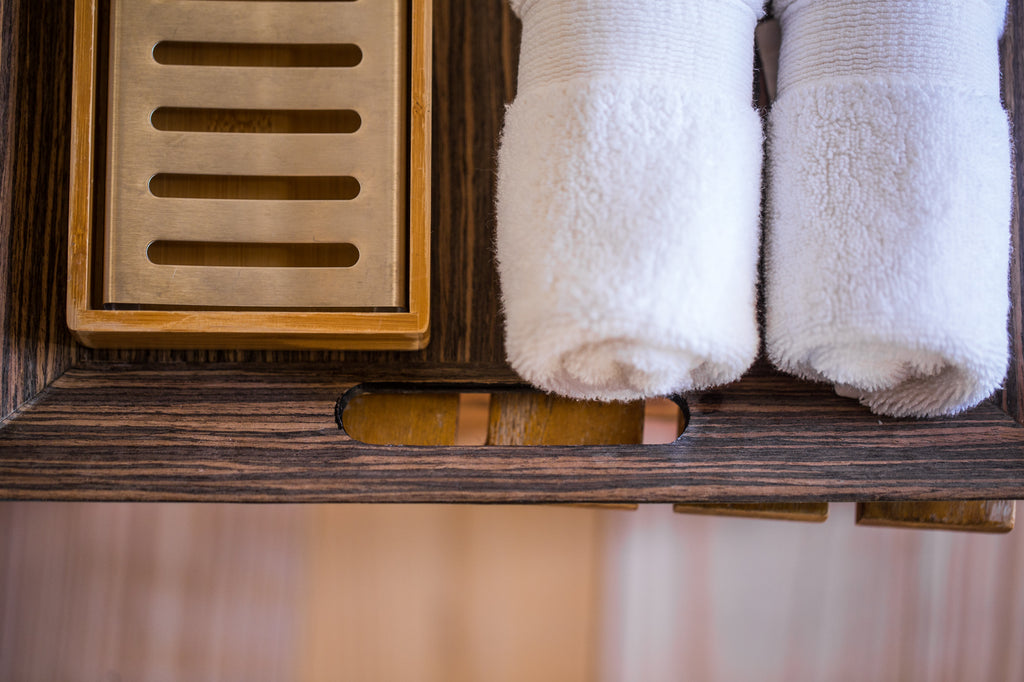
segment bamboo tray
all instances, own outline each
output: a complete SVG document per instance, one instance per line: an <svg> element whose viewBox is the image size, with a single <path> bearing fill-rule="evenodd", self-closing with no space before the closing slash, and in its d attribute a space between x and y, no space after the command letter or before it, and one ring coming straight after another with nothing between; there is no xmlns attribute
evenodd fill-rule
<svg viewBox="0 0 1024 682"><path fill-rule="evenodd" d="M497 280L491 256L495 154L504 108L514 95L519 28L502 0L437 0L433 4L431 344L414 352L90 349L74 343L64 323L70 144L77 133L71 107L73 12L69 3L0 0L3 11L4 159L0 231L4 365L0 435L0 496L17 499L434 502L780 502L899 500L971 500L1024 498L1024 377L1021 294L1021 220L1014 220L1012 366L1004 392L955 420L882 420L823 386L776 374L762 363L738 383L685 398L690 417L686 431L673 444L562 447L506 446L467 447L366 445L350 438L335 417L354 387L388 381L390 391L521 389L504 360ZM1017 130L1024 130L1024 14L1015 0L1003 47L1006 99ZM1024 178L1017 174L1016 196L1024 197Z"/></svg>
<svg viewBox="0 0 1024 682"><path fill-rule="evenodd" d="M417 349L427 345L429 326L429 218L430 4L419 0L370 3L167 3L150 0L77 0L75 33L68 323L79 342L91 347Z"/></svg>

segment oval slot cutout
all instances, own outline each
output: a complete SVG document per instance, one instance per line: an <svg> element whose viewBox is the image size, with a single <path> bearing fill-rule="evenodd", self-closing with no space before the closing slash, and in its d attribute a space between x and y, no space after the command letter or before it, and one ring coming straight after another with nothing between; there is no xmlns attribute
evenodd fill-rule
<svg viewBox="0 0 1024 682"><path fill-rule="evenodd" d="M638 403L600 403L562 399L531 391L514 390L487 392L463 392L453 388L435 387L429 389L387 390L365 389L356 387L339 400L336 415L339 425L351 438L368 444L387 445L445 445L468 446L503 445L572 445L661 444L674 442L686 427L686 410L672 400L660 398Z"/></svg>
<svg viewBox="0 0 1024 682"><path fill-rule="evenodd" d="M362 61L362 52L357 44L312 44L230 43L183 41L160 41L153 49L153 59L161 65L188 66L255 67L354 67Z"/></svg>
<svg viewBox="0 0 1024 682"><path fill-rule="evenodd" d="M150 262L159 265L223 267L346 268L357 264L360 255L356 246L349 243L248 243L226 242L168 241L161 240L152 243L146 252Z"/></svg>
<svg viewBox="0 0 1024 682"><path fill-rule="evenodd" d="M276 134L346 134L356 132L361 126L361 118L355 110L294 110L161 107L152 112L151 121L153 127L161 131Z"/></svg>
<svg viewBox="0 0 1024 682"><path fill-rule="evenodd" d="M231 175L177 174L162 173L152 177L148 186L154 196L164 198L262 200L350 200L359 195L360 183L352 176L253 176Z"/></svg>

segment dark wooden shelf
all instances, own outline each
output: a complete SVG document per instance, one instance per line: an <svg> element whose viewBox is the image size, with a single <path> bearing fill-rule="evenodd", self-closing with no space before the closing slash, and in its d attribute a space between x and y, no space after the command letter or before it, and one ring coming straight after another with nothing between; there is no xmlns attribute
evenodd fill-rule
<svg viewBox="0 0 1024 682"><path fill-rule="evenodd" d="M3 369L0 401L0 496L7 499L464 502L601 502L925 500L1024 498L1024 364L1022 360L1022 221L1014 217L1012 365L1004 392L957 419L882 420L823 386L781 376L760 365L738 383L687 398L691 419L685 433L673 444L564 447L408 447L367 445L350 439L335 420L335 406L349 388L366 382L436 383L508 386L517 381L503 361L497 281L491 256L496 148L504 107L514 94L519 25L501 0L437 0L434 4L432 342L418 352L97 351L75 345L64 324L66 277L73 3L0 0L0 83L3 173L0 200L0 318ZM1014 0L1003 48L1006 98L1017 131L1024 130L1024 0ZM1016 168L1024 168L1020 141L1015 142ZM1016 198L1024 197L1024 179L1017 175Z"/></svg>

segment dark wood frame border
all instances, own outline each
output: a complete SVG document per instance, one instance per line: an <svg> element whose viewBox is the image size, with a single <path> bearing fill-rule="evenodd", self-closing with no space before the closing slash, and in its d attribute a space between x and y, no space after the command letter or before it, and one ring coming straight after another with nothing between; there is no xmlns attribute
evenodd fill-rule
<svg viewBox="0 0 1024 682"><path fill-rule="evenodd" d="M64 323L71 123L73 3L59 0L0 0L0 75L2 184L0 188L0 322L2 349L0 399L0 497L11 499L116 500L478 502L600 502L928 500L1024 498L1024 382L1022 355L1022 222L1015 211L1011 330L1013 362L1004 392L964 416L942 420L881 420L822 386L779 376L761 364L739 383L687 398L692 422L676 443L658 446L432 448L372 446L350 440L334 419L336 403L350 387L368 381L509 384L517 381L504 363L496 279L491 256L495 152L504 106L514 95L518 26L502 0L434 0L434 42L431 295L433 340L426 350L411 352L89 350L74 344ZM1003 48L1005 97L1017 132L1024 129L1024 0L1013 0ZM1023 168L1021 140L1015 143L1015 167ZM1015 198L1024 197L1024 178L1016 176Z"/></svg>

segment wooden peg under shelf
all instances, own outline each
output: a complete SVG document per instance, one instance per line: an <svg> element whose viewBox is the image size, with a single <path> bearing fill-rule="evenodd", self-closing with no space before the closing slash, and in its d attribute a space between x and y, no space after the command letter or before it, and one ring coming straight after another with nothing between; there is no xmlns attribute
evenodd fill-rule
<svg viewBox="0 0 1024 682"><path fill-rule="evenodd" d="M1015 501L993 501L913 502L866 502L857 504L856 521L857 525L903 528L953 530L994 533L1008 533L1014 528Z"/></svg>
<svg viewBox="0 0 1024 682"><path fill-rule="evenodd" d="M673 510L678 513L725 516L811 522L825 522L828 517L828 503L732 503L708 504L695 503L691 504L673 504Z"/></svg>

